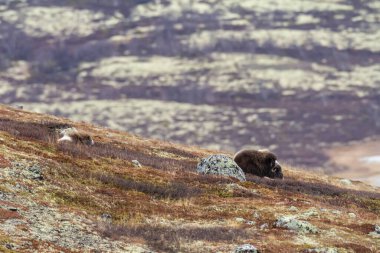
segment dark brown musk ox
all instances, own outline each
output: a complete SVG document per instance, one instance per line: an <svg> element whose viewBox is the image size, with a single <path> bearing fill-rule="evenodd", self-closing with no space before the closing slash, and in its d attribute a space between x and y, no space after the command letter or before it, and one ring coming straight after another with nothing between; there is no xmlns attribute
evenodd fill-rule
<svg viewBox="0 0 380 253"><path fill-rule="evenodd" d="M249 173L261 177L268 177L274 179L283 179L283 175L281 165L278 163L276 155L271 152L267 150L260 150L246 149L238 152L234 155L234 160L238 165L245 173Z"/></svg>

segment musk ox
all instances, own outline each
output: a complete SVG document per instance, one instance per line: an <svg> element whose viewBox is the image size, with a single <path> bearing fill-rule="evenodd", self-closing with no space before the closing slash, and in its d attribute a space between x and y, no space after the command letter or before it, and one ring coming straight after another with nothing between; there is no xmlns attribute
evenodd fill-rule
<svg viewBox="0 0 380 253"><path fill-rule="evenodd" d="M245 149L247 150L242 150L236 153L234 157L234 160L238 165L245 173L249 173L261 177L265 177L282 179L283 177L282 169L279 163L278 163L276 155L272 153L267 150L259 150Z"/></svg>
<svg viewBox="0 0 380 253"><path fill-rule="evenodd" d="M90 145L94 145L94 142L90 135L87 134L82 132L79 132L76 128L72 127L71 128L67 128L60 131L60 135L62 136L59 140L58 138L58 143L65 142L65 141L72 142L76 144Z"/></svg>

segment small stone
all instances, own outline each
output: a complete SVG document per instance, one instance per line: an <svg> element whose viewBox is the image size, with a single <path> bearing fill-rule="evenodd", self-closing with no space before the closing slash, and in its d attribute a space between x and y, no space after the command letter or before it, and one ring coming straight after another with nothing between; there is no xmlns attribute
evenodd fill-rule
<svg viewBox="0 0 380 253"><path fill-rule="evenodd" d="M354 213L348 213L348 216L353 219L357 218L356 217L356 214Z"/></svg>
<svg viewBox="0 0 380 253"><path fill-rule="evenodd" d="M257 191L258 190L252 189L248 189L235 183L230 183L232 184L227 184L226 187L226 191L227 189L230 193L234 193L235 190L240 191L246 192L250 194L258 194Z"/></svg>
<svg viewBox="0 0 380 253"><path fill-rule="evenodd" d="M7 249L11 250L15 248L15 246L14 245L10 243L6 243L5 246Z"/></svg>
<svg viewBox="0 0 380 253"><path fill-rule="evenodd" d="M259 252L256 247L250 244L243 244L245 245L241 245L237 247L236 248L234 252L237 253L259 253Z"/></svg>
<svg viewBox="0 0 380 253"><path fill-rule="evenodd" d="M255 219L259 219L260 217L259 211L258 213L256 210L253 214L253 216Z"/></svg>
<svg viewBox="0 0 380 253"><path fill-rule="evenodd" d="M304 213L303 212L302 217L308 218L309 217L313 217L311 216L318 217L319 215L319 214L316 208L312 208L310 209Z"/></svg>
<svg viewBox="0 0 380 253"><path fill-rule="evenodd" d="M379 225L375 225L375 231L369 233L369 235L376 238L380 238L380 227Z"/></svg>
<svg viewBox="0 0 380 253"><path fill-rule="evenodd" d="M292 206L289 208L289 211L296 212L300 209L296 208L298 207Z"/></svg>
<svg viewBox="0 0 380 253"><path fill-rule="evenodd" d="M263 230L268 228L270 226L266 223L265 223L260 226L260 230Z"/></svg>
<svg viewBox="0 0 380 253"><path fill-rule="evenodd" d="M341 184L346 185L352 185L352 181L348 179L341 179L340 182Z"/></svg>
<svg viewBox="0 0 380 253"><path fill-rule="evenodd" d="M239 218L235 218L235 221L241 223L245 222L245 219L243 218L237 217Z"/></svg>
<svg viewBox="0 0 380 253"><path fill-rule="evenodd" d="M34 165L30 167L28 167L26 174L27 177L34 180L43 180L42 171L42 170L40 166L35 164L36 165Z"/></svg>
<svg viewBox="0 0 380 253"><path fill-rule="evenodd" d="M332 210L331 213L337 215L338 216L342 214L342 212L338 210Z"/></svg>
<svg viewBox="0 0 380 253"><path fill-rule="evenodd" d="M113 217L111 215L107 213L103 213L101 216L101 218L110 219Z"/></svg>
<svg viewBox="0 0 380 253"><path fill-rule="evenodd" d="M112 216L111 215L107 213L105 213L101 214L102 221L103 220L109 222L111 219L112 221Z"/></svg>
<svg viewBox="0 0 380 253"><path fill-rule="evenodd" d="M132 160L132 164L136 167L137 167L141 168L142 166L138 160Z"/></svg>
<svg viewBox="0 0 380 253"><path fill-rule="evenodd" d="M7 210L13 211L16 212L19 210L16 208L12 207Z"/></svg>
<svg viewBox="0 0 380 253"><path fill-rule="evenodd" d="M254 221L247 221L246 224L249 225L254 225L257 223Z"/></svg>
<svg viewBox="0 0 380 253"><path fill-rule="evenodd" d="M338 253L338 249L336 248L332 248L328 247L330 248L321 248L309 249L305 252L310 253Z"/></svg>

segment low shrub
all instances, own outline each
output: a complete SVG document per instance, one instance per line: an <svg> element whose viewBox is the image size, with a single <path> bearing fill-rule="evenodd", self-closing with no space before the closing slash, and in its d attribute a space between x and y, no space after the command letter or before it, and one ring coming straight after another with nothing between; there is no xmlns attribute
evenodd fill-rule
<svg viewBox="0 0 380 253"><path fill-rule="evenodd" d="M190 249L186 249L182 243L189 243L200 240L212 242L218 242L223 241L231 243L238 241L241 238L250 238L250 233L242 228L235 228L218 226L206 227L172 227L157 225L145 225L123 226L107 225L103 232L106 237L117 238L123 236L130 238L133 237L143 238L149 246L156 250L167 252L198 252L194 248Z"/></svg>
<svg viewBox="0 0 380 253"><path fill-rule="evenodd" d="M98 174L92 174L92 177L96 179L105 184L110 184L125 190L135 190L152 196L158 198L162 198L177 199L188 198L200 195L203 192L197 188L189 187L183 183L173 182L166 186L160 186L147 182L138 182L131 179L125 179L114 175Z"/></svg>

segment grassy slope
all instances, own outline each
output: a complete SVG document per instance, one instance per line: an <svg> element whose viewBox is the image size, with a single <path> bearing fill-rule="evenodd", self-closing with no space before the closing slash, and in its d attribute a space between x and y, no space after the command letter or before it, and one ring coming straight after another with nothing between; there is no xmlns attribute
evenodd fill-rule
<svg viewBox="0 0 380 253"><path fill-rule="evenodd" d="M285 165L285 180L277 181L248 177L248 182L237 182L232 179L198 175L194 171L199 158L218 151L203 150L156 140L148 140L123 132L106 129L81 122L75 123L65 119L22 111L0 106L0 144L1 192L16 196L14 202L1 203L0 247L5 251L5 242L22 246L16 252L29 252L32 248L39 250L47 245L52 252L62 250L69 252L79 248L46 239L39 240L30 236L14 236L13 231L4 230L6 222L20 219L31 221L19 229L27 232L33 230L34 222L22 209L27 208L15 200L23 198L31 200L45 208L56 208L56 212L64 214L74 213L76 218L81 217L93 225L93 232L100 235L104 240L115 241L130 245L142 245L153 250L168 252L201 252L230 251L239 244L252 243L265 252L298 252L312 247L333 246L350 252L376 252L380 247L380 241L367 235L379 221L380 207L380 191L359 182L348 185L341 184L340 179L304 172ZM96 143L95 147L83 147L72 145L58 146L55 142L56 138L48 128L57 124L70 124L93 135ZM288 214L301 215L316 207L317 214L303 217L322 231L315 235L304 235L273 226L277 216ZM24 172L15 163L41 165L43 181L15 175ZM251 226L235 219L241 218L257 222ZM139 160L144 168L137 168L130 162L134 159ZM102 214L112 215L112 222L100 218ZM5 207L19 205L18 212L10 211ZM298 211L289 211L290 206L298 207ZM357 218L349 218L349 212L355 213ZM261 229L262 224L268 224L267 228ZM23 191L16 184L28 189Z"/></svg>

